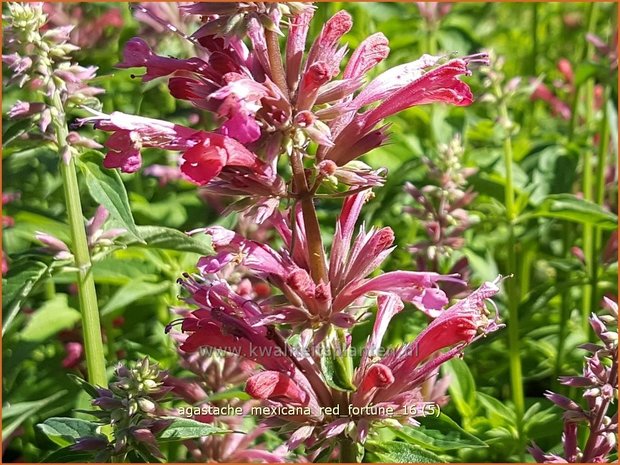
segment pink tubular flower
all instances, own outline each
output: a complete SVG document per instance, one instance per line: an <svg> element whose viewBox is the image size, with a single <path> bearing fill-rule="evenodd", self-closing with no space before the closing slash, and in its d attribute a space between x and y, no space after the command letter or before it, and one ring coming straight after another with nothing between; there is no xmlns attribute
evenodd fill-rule
<svg viewBox="0 0 620 465"><path fill-rule="evenodd" d="M329 282L314 283L310 276L308 251L305 246L305 233L298 210L296 226L297 239L293 245L293 231L284 216L274 215L272 221L289 250L279 252L264 244L249 240L238 234L217 226L201 230L211 236L217 255L202 258L198 265L204 275L216 273L232 263L242 266L255 276L279 288L283 294L298 307L295 311L290 310L281 314L282 320L305 327L317 321L328 321L338 326L348 327L364 312L360 309L353 311L349 308L352 303L363 297L387 295L409 302L431 316L437 316L448 302L444 292L437 287L440 282L462 282L455 277L426 272L393 271L369 279L365 278L392 252L393 233L390 228L366 231L361 230L354 240L353 235L356 221L368 193L363 192L346 198L336 229L328 269ZM276 315L279 309L268 306L261 311L269 315Z"/></svg>
<svg viewBox="0 0 620 465"><path fill-rule="evenodd" d="M141 165L141 157L140 150L144 147L157 147L172 150L185 150L202 141L203 133L192 129L159 120L129 115L118 111L108 115L101 113L80 120L80 124L94 123L95 128L113 132L112 136L106 141L106 146L109 150L104 161L104 166L108 168L119 168L124 172L131 173L137 171Z"/></svg>
<svg viewBox="0 0 620 465"><path fill-rule="evenodd" d="M386 326L398 309L388 302L384 302L384 311L378 314L369 350L364 353L359 371L356 379L367 389L356 392L352 401L357 405L363 405L371 401L367 391L371 387L377 388L372 398L373 403L387 402L399 407L403 407L412 401L419 402L422 396L412 396L413 392L421 386L422 382L436 374L439 366L460 353L478 337L497 330L503 326L498 322L499 314L491 320L485 302L499 291L495 281L486 283L467 297L447 309L438 317L410 343L391 353L374 364L370 364L371 353L380 343L382 335L376 330ZM373 371L376 364L380 364L381 377L377 378ZM398 383L380 383L382 379L397 379ZM447 352L439 353L446 348Z"/></svg>
<svg viewBox="0 0 620 465"><path fill-rule="evenodd" d="M104 161L104 166L108 168L118 168L129 173L137 171L141 165L141 147L155 147L171 150L184 151L180 158L182 172L194 183L204 185L220 174L226 166L253 168L257 169L263 165L255 155L238 142L224 135L200 131L159 120L128 115L120 112L115 112L110 115L98 115L82 119L81 124L93 122L96 128L114 132L105 144L109 150Z"/></svg>
<svg viewBox="0 0 620 465"><path fill-rule="evenodd" d="M198 58L194 58L187 60L178 59L159 56L153 53L148 44L143 40L136 37L127 42L124 49L122 62L117 64L116 67L121 68L146 67L147 71L142 77L142 80L146 82L156 78L169 75L181 70L186 71L199 71L207 67L207 63Z"/></svg>
<svg viewBox="0 0 620 465"><path fill-rule="evenodd" d="M459 75L469 75L469 64L487 60L483 54L447 61L445 57L425 55L418 60L400 65L381 74L364 87L364 76L389 54L389 46L384 34L378 33L364 39L345 65L341 64L348 48L340 45L343 37L352 27L352 17L342 10L326 21L317 38L306 48L306 40L314 9L306 5L289 3L275 5L251 2L211 5L197 4L183 7L191 15L199 15L204 24L193 36L193 42L203 48L200 58L178 59L156 55L141 38L133 38L126 44L121 68L144 67L147 71L142 77L144 81L169 75L169 87L173 96L189 101L198 108L212 112L221 119L217 131L247 145L269 164L287 151L283 144L292 137L297 140L307 139L318 143L317 157L319 161L332 160L339 167L384 144L387 139L387 127L382 120L412 106L440 102L462 106L471 104L473 98L469 87L459 79ZM286 16L289 22L282 76L278 76L268 49L267 34L279 30L279 21ZM369 170L349 168L337 180L342 183L355 186L376 185L381 181ZM240 38L246 34L249 40L247 46Z"/></svg>
<svg viewBox="0 0 620 465"><path fill-rule="evenodd" d="M204 137L201 141L184 152L181 157L181 171L191 180L197 184L202 185L206 185L214 178L219 175L224 167L229 166L246 167L251 168L259 165L259 161L254 154L250 152L242 145L233 139L222 135L211 133L200 133Z"/></svg>

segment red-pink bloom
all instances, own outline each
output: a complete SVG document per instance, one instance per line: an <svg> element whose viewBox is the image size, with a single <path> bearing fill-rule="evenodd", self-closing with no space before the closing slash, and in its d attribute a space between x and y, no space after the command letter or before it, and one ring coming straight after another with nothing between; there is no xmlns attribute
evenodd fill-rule
<svg viewBox="0 0 620 465"><path fill-rule="evenodd" d="M82 358L84 350L83 344L80 342L67 342L65 345L66 356L62 361L62 366L67 369L76 367L78 365Z"/></svg>
<svg viewBox="0 0 620 465"><path fill-rule="evenodd" d="M100 114L82 119L79 123L94 123L95 128L113 132L105 144L109 150L104 161L105 168L119 168L124 172L132 173L138 170L141 165L141 148L146 147L157 147L172 150L185 150L199 143L204 135L199 131L164 121L125 114L120 112L114 112L110 115Z"/></svg>
<svg viewBox="0 0 620 465"><path fill-rule="evenodd" d="M246 392L256 399L282 400L288 403L298 404L302 405L306 403L308 397L305 391L301 389L290 377L280 372L268 371L263 371L249 378L246 385Z"/></svg>
<svg viewBox="0 0 620 465"><path fill-rule="evenodd" d="M82 123L93 122L96 128L114 132L105 144L109 150L104 161L104 166L108 168L118 168L129 173L137 171L141 165L141 148L146 147L155 147L171 150L183 151L180 160L182 173L196 184L205 185L220 174L225 167L245 167L255 170L262 169L264 165L255 155L238 142L224 135L200 131L159 120L128 115L120 112L115 112L110 115L98 115L82 119Z"/></svg>
<svg viewBox="0 0 620 465"><path fill-rule="evenodd" d="M414 395L416 388L420 388L425 380L435 375L441 364L457 355L477 338L502 327L499 323L497 314L491 319L485 302L500 290L495 283L488 282L475 291L446 310L418 335L414 341L389 354L375 363L371 363L371 357L381 342L382 330L399 310L394 301L383 301L383 310L378 315L368 349L363 355L360 367L356 375L357 382L360 387L353 397L352 402L357 405L375 404L384 402L399 407L422 401L421 394ZM398 381L393 383L387 382L393 379ZM371 397L370 388L374 388ZM380 368L372 368L378 364Z"/></svg>
<svg viewBox="0 0 620 465"><path fill-rule="evenodd" d="M571 113L569 105L554 95L554 94L548 87L541 83L538 83L534 91L531 96L531 100L543 100L550 104L553 114L561 117L566 120L570 119Z"/></svg>
<svg viewBox="0 0 620 465"><path fill-rule="evenodd" d="M126 44L123 53L123 61L117 64L116 67L121 68L146 67L147 71L142 77L142 81L147 81L172 74L178 71L200 71L207 68L208 64L199 58L193 58L185 60L160 56L153 53L148 44L142 39L136 37L129 40Z"/></svg>
<svg viewBox="0 0 620 465"><path fill-rule="evenodd" d="M201 230L211 236L216 255L202 258L198 265L203 274L215 274L231 263L242 265L251 273L277 287L298 308L285 310L268 307L263 309L263 313L275 316L279 311L284 321L306 326L317 320L328 321L342 327L350 327L363 312L362 306L353 312L348 307L363 296L392 295L411 303L430 315L437 316L448 302L444 292L437 287L441 281L462 282L455 277L426 272L393 271L369 279L365 278L393 251L393 231L389 228L366 231L362 228L354 240L353 235L356 222L367 194L363 192L346 199L337 224L329 260L327 264L329 282L314 283L309 272L309 259L301 213L297 211L295 228L297 237L294 245L292 229L284 215L275 214L272 221L290 252L275 250L264 244L246 239L241 235L218 226Z"/></svg>
<svg viewBox="0 0 620 465"><path fill-rule="evenodd" d="M318 160L332 160L339 168L387 141L387 126L381 123L384 118L415 105L439 102L461 105L469 105L473 98L469 87L457 77L469 74L468 64L487 60L483 54L442 63L445 58L425 55L418 60L398 66L385 72L363 87L365 74L389 54L388 40L380 33L369 36L354 52L341 73L341 64L348 47L338 45L352 26L351 16L345 11L338 12L325 23L316 40L310 45L304 61L304 49L313 9L302 5L289 4L283 9L276 5L234 4L222 5L192 5L185 8L188 13L199 15L205 24L193 37L206 51L201 57L182 60L155 55L142 39L135 38L127 43L121 67L142 66L146 68L145 81L161 76L170 76L169 87L174 97L187 100L197 107L214 113L222 119L217 131L250 146L251 150L261 147L274 146L263 158L268 164L285 152L283 145L292 128L318 144ZM265 29L276 30L282 15L290 15L290 25L284 60L285 85L281 76L275 76L268 50ZM356 186L380 184L380 180L372 171L350 168L337 177L340 182ZM250 49L239 39L246 33L249 39Z"/></svg>
<svg viewBox="0 0 620 465"><path fill-rule="evenodd" d="M214 178L220 174L223 168L227 166L246 167L258 167L260 162L255 155L238 142L226 136L215 134L202 133L203 139L197 144L185 151L180 157L181 163L181 171L191 180L197 184L202 185L206 185Z"/></svg>

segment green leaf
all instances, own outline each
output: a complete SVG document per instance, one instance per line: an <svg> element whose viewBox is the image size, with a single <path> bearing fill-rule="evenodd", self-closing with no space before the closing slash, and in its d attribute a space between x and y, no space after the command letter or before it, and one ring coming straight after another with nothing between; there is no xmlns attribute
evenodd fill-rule
<svg viewBox="0 0 620 465"><path fill-rule="evenodd" d="M11 125L3 132L2 137L2 148L6 147L23 134L29 132L34 125L32 119L28 118L19 121Z"/></svg>
<svg viewBox="0 0 620 465"><path fill-rule="evenodd" d="M213 395L209 396L208 401L211 402L230 399L249 400L253 398L244 391L235 389L214 393Z"/></svg>
<svg viewBox="0 0 620 465"><path fill-rule="evenodd" d="M170 228L158 226L137 226L137 232L143 244L133 242L127 245L143 245L154 248L172 250L183 252L193 252L202 255L212 255L215 253L211 245L210 236L205 235L201 238L198 236L189 236L177 230Z"/></svg>
<svg viewBox="0 0 620 465"><path fill-rule="evenodd" d="M97 391L95 386L91 384L82 378L73 374L68 374L67 376L88 394L94 399L100 396L100 395Z"/></svg>
<svg viewBox="0 0 620 465"><path fill-rule="evenodd" d="M465 418L470 418L473 414L475 409L476 393L476 388L474 379L466 363L461 359L456 358L451 360L443 365L444 372L449 375L451 380L449 390L451 398L460 414Z"/></svg>
<svg viewBox="0 0 620 465"><path fill-rule="evenodd" d="M3 314L2 336L10 328L13 321L20 309L23 303L47 273L49 266L42 262L30 260L13 266L2 280L2 292Z"/></svg>
<svg viewBox="0 0 620 465"><path fill-rule="evenodd" d="M35 401L22 402L14 404L4 404L2 408L2 430L4 437L9 437L25 420L35 416L46 406L66 394L68 392L63 390L55 393L47 398ZM9 419L16 417L13 421L8 421Z"/></svg>
<svg viewBox="0 0 620 465"><path fill-rule="evenodd" d="M439 418L431 416L416 418L422 424L418 427L412 427L392 428L393 432L399 437L407 442L417 444L430 450L439 452L456 449L465 448L474 448L489 447L484 442L464 430L453 420L445 414L440 414Z"/></svg>
<svg viewBox="0 0 620 465"><path fill-rule="evenodd" d="M89 451L79 451L73 450L71 446L67 446L53 452L46 457L42 462L45 463L91 463L93 456L93 452Z"/></svg>
<svg viewBox="0 0 620 465"><path fill-rule="evenodd" d="M347 356L338 356L330 350L328 353L321 356L321 369L327 384L332 388L341 391L352 391L356 389L352 383L350 370L348 369L346 360Z"/></svg>
<svg viewBox="0 0 620 465"><path fill-rule="evenodd" d="M221 434L229 432L229 430L187 418L173 418L168 418L171 422L167 428L157 436L159 441L173 441L197 438L208 436L214 434Z"/></svg>
<svg viewBox="0 0 620 465"><path fill-rule="evenodd" d="M80 318L80 312L68 306L67 294L57 294L36 311L21 334L22 339L28 341L43 341L54 335L60 331L72 327Z"/></svg>
<svg viewBox="0 0 620 465"><path fill-rule="evenodd" d="M89 421L75 418L52 417L37 425L41 432L47 436L51 440L62 447L75 443L80 437L93 436L97 434L98 425Z"/></svg>
<svg viewBox="0 0 620 465"><path fill-rule="evenodd" d="M96 163L88 161L81 161L79 165L85 177L86 184L91 195L94 200L105 207L113 218L132 235L139 241L142 241L137 230L130 207L126 189L117 170L102 170Z"/></svg>
<svg viewBox="0 0 620 465"><path fill-rule="evenodd" d="M376 456L379 462L388 463L445 463L445 461L435 454L416 445L410 444L404 442L390 441L380 443L372 441L368 441L364 447L375 456Z"/></svg>
<svg viewBox="0 0 620 465"><path fill-rule="evenodd" d="M101 310L101 315L104 316L109 314L119 309L126 307L130 304L142 298L149 296L155 296L165 291L170 288L170 283L166 282L162 283L151 283L136 281L127 284L122 287L112 296Z"/></svg>
<svg viewBox="0 0 620 465"><path fill-rule="evenodd" d="M612 230L616 229L618 225L618 219L616 215L604 209L600 206L592 202L577 197L571 194L554 194L546 197L536 210L527 215L522 216L521 219L532 216L537 217L557 218L559 219L597 226L603 229Z"/></svg>
<svg viewBox="0 0 620 465"><path fill-rule="evenodd" d="M508 407L496 398L480 392L476 393L478 399L487 412L489 420L496 426L505 425L512 425L516 424L516 416L514 410Z"/></svg>
<svg viewBox="0 0 620 465"><path fill-rule="evenodd" d="M576 68L575 72L573 85L580 86L584 83L589 79L595 76L602 71L602 67L594 63L588 62L580 63Z"/></svg>

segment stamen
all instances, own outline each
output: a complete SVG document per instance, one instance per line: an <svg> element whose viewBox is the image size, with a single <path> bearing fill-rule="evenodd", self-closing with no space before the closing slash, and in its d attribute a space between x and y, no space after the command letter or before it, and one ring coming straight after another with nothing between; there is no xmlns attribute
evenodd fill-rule
<svg viewBox="0 0 620 465"><path fill-rule="evenodd" d="M168 334L173 327L175 326L182 325L183 322L185 318L181 318L174 320L165 326L165 334Z"/></svg>
<svg viewBox="0 0 620 465"><path fill-rule="evenodd" d="M181 31L169 22L164 20L160 18L155 14L144 7L138 4L134 3L130 3L128 7L132 10L137 10L148 16L155 21L172 32L178 35L184 39L188 41L197 46L202 47L198 40L194 38L189 36Z"/></svg>
<svg viewBox="0 0 620 465"><path fill-rule="evenodd" d="M485 65L489 65L490 63L489 57L488 53L484 52L480 52L482 53L473 54L462 58L468 65L474 63Z"/></svg>

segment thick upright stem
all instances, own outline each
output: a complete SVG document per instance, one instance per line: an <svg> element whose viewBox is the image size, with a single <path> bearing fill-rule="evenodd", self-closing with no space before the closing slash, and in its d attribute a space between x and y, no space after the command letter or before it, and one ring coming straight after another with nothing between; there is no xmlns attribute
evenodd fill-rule
<svg viewBox="0 0 620 465"><path fill-rule="evenodd" d="M357 445L352 439L345 435L340 436L340 463L357 463Z"/></svg>
<svg viewBox="0 0 620 465"><path fill-rule="evenodd" d="M594 201L599 205L603 205L605 193L605 171L609 147L610 131L607 101L609 97L609 87L606 87L603 93L603 114L600 122L599 137L599 143L597 157L597 163L596 176L593 183L594 197ZM597 227L593 229L592 247L590 259L591 283L591 291L588 311L592 311L597 306L600 296L598 291L599 271L599 261L601 260L602 240L602 230Z"/></svg>
<svg viewBox="0 0 620 465"><path fill-rule="evenodd" d="M74 156L66 141L68 132L64 107L58 90L55 85L51 98L51 105L56 113L53 119L55 134L60 156L60 170L63 181L66 206L72 241L72 251L78 271L77 276L78 293L82 318L83 334L89 383L103 387L107 386L107 380L98 306L96 292L84 223Z"/></svg>
<svg viewBox="0 0 620 465"><path fill-rule="evenodd" d="M592 225L585 224L583 230L583 251L585 259L586 271L588 278L588 283L583 287L582 302L582 324L583 330L586 335L590 334L589 316L594 307L590 304L595 298L595 290L593 285L595 269L595 263L597 259L594 235L594 229ZM584 200L594 200L593 183L593 150L585 149L584 154L582 173L582 188ZM589 128L594 117L594 81L591 79L585 83L585 127ZM596 22L596 10L594 2L590 7L588 15L588 32L593 32ZM584 60L591 54L593 46L585 46L582 54ZM577 113L577 106L576 101L573 110L573 121L576 117ZM577 97L579 88L577 88L574 93Z"/></svg>
<svg viewBox="0 0 620 465"><path fill-rule="evenodd" d="M269 60L271 68L271 76L273 80L288 99L289 93L282 58L277 34L274 32L269 30L265 30L265 35Z"/></svg>
<svg viewBox="0 0 620 465"><path fill-rule="evenodd" d="M304 224L308 245L311 276L316 283L322 281L326 283L328 281L323 244L320 231L320 227L314 205L312 194L309 189L303 165L302 156L299 151L293 150L291 157L291 163L296 193L300 199Z"/></svg>
<svg viewBox="0 0 620 465"><path fill-rule="evenodd" d="M509 338L509 356L512 398L515 408L520 451L525 450L525 441L523 428L524 398L520 352L519 327L519 294L517 280L514 276L517 272L517 254L514 227L514 222L516 214L514 199L513 174L512 170L513 154L511 135L507 132L503 144L506 175L505 195L506 217L508 223L507 274L514 277L506 281L507 303L509 314L508 334ZM497 83L495 91L500 100L499 107L499 117L509 132L510 120L506 103L502 96L501 89Z"/></svg>

